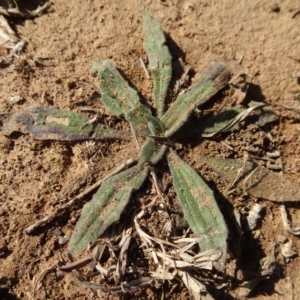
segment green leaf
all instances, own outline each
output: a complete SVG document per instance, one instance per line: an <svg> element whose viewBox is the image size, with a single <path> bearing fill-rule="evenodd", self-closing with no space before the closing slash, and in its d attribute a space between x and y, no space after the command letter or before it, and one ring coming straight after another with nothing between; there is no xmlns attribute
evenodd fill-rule
<svg viewBox="0 0 300 300"><path fill-rule="evenodd" d="M130 87L129 85L114 66L111 60L102 60L104 61L95 62L92 67L91 73L97 74L100 81L99 89L102 95L101 100L105 106L109 108L116 116L123 116L131 124L137 135L155 135L163 132L163 126L161 122L153 116L150 110L140 103L137 91Z"/></svg>
<svg viewBox="0 0 300 300"><path fill-rule="evenodd" d="M170 169L173 177L174 186L185 217L195 236L200 238L199 244L201 251L205 251L219 247L222 251L221 263L223 268L225 262L227 250L227 245L226 241L228 232L223 216L215 200L213 192L201 177L196 172L196 171L183 161L180 158L173 150L168 156Z"/></svg>
<svg viewBox="0 0 300 300"><path fill-rule="evenodd" d="M226 110L214 116L212 116L201 122L195 129L201 130L202 133L212 133L218 131L226 126L229 122L230 121L239 114L242 110L236 107L232 107L232 108ZM239 123L229 130L230 131L239 130Z"/></svg>
<svg viewBox="0 0 300 300"><path fill-rule="evenodd" d="M144 45L149 61L149 68L152 74L154 85L153 97L158 117L162 116L164 112L164 103L165 99L168 89L172 74L171 62L172 58L168 49L166 45L166 39L163 31L159 23L153 18L149 12L145 12L143 16L143 29L145 42Z"/></svg>
<svg viewBox="0 0 300 300"><path fill-rule="evenodd" d="M191 127L185 126L178 131L175 135L176 138L182 138L189 137L204 133L211 133L216 132L223 128L235 117L242 111L241 109L236 107L232 107L232 108L226 110L216 115L210 116L206 116L197 121L199 122L198 123ZM237 130L239 129L239 124L235 125L230 131Z"/></svg>
<svg viewBox="0 0 300 300"><path fill-rule="evenodd" d="M227 159L211 157L200 155L201 161L209 166L215 172L227 182L232 183L235 179L237 186L243 180L257 167L254 163L250 162L246 162L242 159ZM251 183L248 181L248 187L255 185L260 181L265 174L264 175L251 179ZM239 175L238 177L237 179L237 175Z"/></svg>
<svg viewBox="0 0 300 300"><path fill-rule="evenodd" d="M64 111L49 107L37 106L39 107L31 107L23 111L14 113L12 114L0 115L0 120L2 124L0 127L0 131L9 136L13 131L18 131L32 135L34 139L43 140L77 141L94 139L95 140L111 138L126 139L131 139L131 133L119 130L116 130L104 125L94 122L89 124L90 119L86 117L76 113L68 111Z"/></svg>
<svg viewBox="0 0 300 300"><path fill-rule="evenodd" d="M147 163L149 163L153 165L157 163L161 160L167 149L167 147L168 146L155 143L155 140L151 138L148 138L144 144L141 150L140 154L139 165L141 166Z"/></svg>
<svg viewBox="0 0 300 300"><path fill-rule="evenodd" d="M212 63L203 73L198 80L193 86L191 90L177 97L177 98L166 113L162 116L161 120L167 130L166 129L165 137L170 137L176 132L187 122L188 118L193 111L195 109L200 105L206 102L215 94L221 89L226 86L230 78L230 73L225 64L221 63Z"/></svg>
<svg viewBox="0 0 300 300"><path fill-rule="evenodd" d="M245 162L241 159L226 159L202 156L201 155L201 160L209 166L215 172L231 185L235 181L234 187L239 187L254 197L276 202L300 202L300 184L296 181L290 180L281 174L270 170L262 166L259 166L251 162Z"/></svg>
<svg viewBox="0 0 300 300"><path fill-rule="evenodd" d="M95 241L108 227L119 219L121 214L128 202L134 190L138 190L146 179L148 171L147 167L136 166L105 180L91 201L84 205L79 221L77 223L69 244L69 249L71 253L75 254L85 249L89 243Z"/></svg>
<svg viewBox="0 0 300 300"><path fill-rule="evenodd" d="M142 112L145 113L147 109L140 103L139 98L137 91L130 87L118 71L114 66L111 60L104 60L93 63L91 71L97 74L100 81L100 85L99 89L102 95L101 101L117 116L125 116L131 111L137 109L141 109Z"/></svg>

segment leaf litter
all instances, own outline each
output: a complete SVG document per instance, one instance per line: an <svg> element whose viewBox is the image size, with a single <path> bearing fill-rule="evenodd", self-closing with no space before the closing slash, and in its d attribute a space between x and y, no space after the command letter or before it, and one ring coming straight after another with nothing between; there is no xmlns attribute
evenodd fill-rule
<svg viewBox="0 0 300 300"><path fill-rule="evenodd" d="M106 291L128 292L152 285L162 287L165 281L180 277L195 299L213 299L207 289L211 281L200 275L205 270L224 270L227 256L227 226L215 200L214 193L196 171L181 160L174 150L170 150L167 156L178 199L191 231L185 230L186 237L175 240L171 232L175 230L168 212L164 228L168 234L166 240L147 234L137 222L144 216L150 217L158 213L157 198L161 203L167 200L160 191L151 206L134 218L133 227L120 230L118 235L105 240L96 240L108 230L120 217L132 194L137 192L143 184L150 169L162 159L173 144L168 141L180 137L180 131L191 117L199 106L207 103L212 97L229 84L237 86L230 79L231 75L225 63L218 62L210 65L203 73L191 89L179 95L167 110L164 103L170 81L171 57L165 44L166 40L160 26L149 14L145 12L144 19L145 48L149 59L149 68L154 81L154 91L153 95L156 113L141 103L137 94L122 77L111 61L107 60L95 63L92 70L100 80L101 101L118 116L124 118L130 125L132 132L116 130L100 124L94 119L90 120L73 112L64 112L53 108L39 107L30 108L22 112L0 115L0 129L3 134L8 136L17 131L28 133L35 139L48 140L75 141L94 139L132 139L132 134L137 143L144 142L137 165L100 181L101 187L90 202L85 205L82 214L69 244L69 250L73 253L82 252L87 246L88 256L60 268L62 272L72 272L80 281L72 281L73 285ZM203 160L233 187L243 188L256 197L279 202L299 200L294 183L282 178L281 190L293 185L292 193L278 198L278 192L270 195L268 188L275 175L277 182L279 174L244 160L232 159L220 159L203 157ZM236 116L227 118L225 123L216 115L214 123L219 127L204 124L201 129L204 137L211 138L226 132L239 129L240 124L255 110L265 108L266 104L258 104L243 110L232 110ZM130 256L134 231L139 235L138 243L149 263L153 267L140 269L130 263ZM243 296L247 296L258 282L270 276L274 270L274 261L271 257L264 262L258 278L254 279L244 286ZM257 203L249 213L248 220L250 229L254 229L260 216L261 207ZM236 87L241 88L240 101L246 93L248 83ZM213 280L215 288L223 289L225 285ZM274 120L274 115L271 111L271 119L261 122L262 126ZM290 244L288 240L284 254L288 257ZM79 270L86 266L90 271L86 275ZM87 278L96 278L101 284L89 282ZM37 222L28 232L35 230L42 222ZM52 220L58 216L58 212L43 221ZM70 201L62 210L70 208L74 201ZM109 254L103 262L103 255L107 250ZM210 126L209 133L204 131ZM102 250L97 249L102 243ZM96 257L100 250L101 255Z"/></svg>

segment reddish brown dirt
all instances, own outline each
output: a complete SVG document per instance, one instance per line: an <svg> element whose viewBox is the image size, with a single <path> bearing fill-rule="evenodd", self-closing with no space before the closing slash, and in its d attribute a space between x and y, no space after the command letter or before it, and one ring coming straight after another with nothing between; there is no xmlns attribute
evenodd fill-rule
<svg viewBox="0 0 300 300"><path fill-rule="evenodd" d="M44 105L80 112L89 109L87 115L92 118L96 112L104 112L101 102L92 98L97 83L89 74L91 62L110 57L146 99L151 97L151 81L146 78L140 66L139 57L146 58L143 46L141 19L142 13L146 8L160 22L169 39L174 62L180 57L198 73L214 60L224 58L233 63L239 64L252 76L252 82L258 87L267 102L290 106L298 105L294 97L300 89L291 72L300 70L300 43L299 26L300 14L295 14L300 8L295 2L290 0L278 5L271 1L195 1L166 0L162 1L74 1L54 0L50 12L32 20L12 21L19 36L29 43L24 52L7 66L2 67L0 79L1 85L0 113L6 113L37 105ZM33 278L38 279L46 269L60 263L60 255L66 252L67 247L58 245L58 237L53 234L54 229L59 228L65 236L70 236L80 214L81 206L77 206L64 218L30 236L22 233L26 227L54 210L60 201L68 200L108 173L129 157L137 158L138 154L133 143L123 142L84 142L80 143L38 142L26 135L11 140L1 136L0 164L0 299L30 299L33 291ZM253 129L229 136L227 142L236 148L235 156L241 157L247 145L255 142L260 156L267 151L280 150L283 159L285 174L291 179L299 182L300 162L299 119L295 113L277 110L280 122L269 127L272 137L268 150L264 148L260 133ZM282 224L278 204L265 201L260 201L266 207L261 227L254 234L247 249L244 245L245 256L249 255L249 260L238 275L240 280L247 276L264 256L271 254L273 244L279 234L286 236L294 242L296 249L300 249L300 240L285 231ZM278 254L275 275L258 286L253 295L256 299L296 299L299 294L300 278L299 272L300 262L298 257L287 262ZM92 291L70 286L71 275L59 278L54 267L42 280L42 287L36 292L35 299L90 299ZM195 139L181 154L210 182L215 181L222 192L222 181L201 163L198 153L229 157L228 149L219 143ZM189 299L188 289L177 283L165 286L165 299ZM229 197L230 207L236 207L244 214L258 199L249 197L245 200L242 195ZM135 296L139 298L156 299L162 296L153 287ZM300 223L299 204L289 205L289 212L294 223ZM128 299L133 296L100 294L99 299ZM23 101L15 102L10 100L15 96L20 96ZM257 101L257 93L249 95ZM90 200L91 194L82 201ZM229 209L224 204L223 212ZM37 61L42 61L44 66L39 65ZM235 102L228 96L230 102Z"/></svg>

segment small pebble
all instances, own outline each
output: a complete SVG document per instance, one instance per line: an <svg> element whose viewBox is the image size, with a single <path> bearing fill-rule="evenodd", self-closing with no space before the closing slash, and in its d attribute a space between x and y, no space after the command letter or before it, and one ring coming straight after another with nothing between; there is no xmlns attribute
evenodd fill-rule
<svg viewBox="0 0 300 300"><path fill-rule="evenodd" d="M69 241L69 237L65 236L66 237L60 237L58 241L59 245L63 245L67 243Z"/></svg>
<svg viewBox="0 0 300 300"><path fill-rule="evenodd" d="M58 229L54 229L53 231L53 235L60 236L62 235L62 232Z"/></svg>

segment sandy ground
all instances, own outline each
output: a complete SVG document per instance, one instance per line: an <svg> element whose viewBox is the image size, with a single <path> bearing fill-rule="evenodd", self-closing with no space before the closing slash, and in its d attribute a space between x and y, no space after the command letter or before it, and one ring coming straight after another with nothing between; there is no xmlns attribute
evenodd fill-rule
<svg viewBox="0 0 300 300"><path fill-rule="evenodd" d="M167 35L174 63L180 58L199 74L210 62L222 57L234 64L238 64L252 76L252 82L261 92L249 95L256 101L263 99L269 103L296 107L298 103L295 98L300 88L292 73L300 70L300 41L299 28L300 14L296 13L300 8L295 1L270 2L266 1L179 1L175 0L155 1L110 1L74 1L54 0L48 13L31 20L10 20L19 36L27 42L24 52L7 64L1 64L1 89L0 112L5 113L21 110L27 107L41 105L79 112L91 117L105 112L95 92L97 81L88 73L93 61L110 58L147 100L151 95L151 86L140 65L139 58L147 59L143 47L141 16L144 9L149 10L159 22ZM81 211L81 205L76 205L65 217L38 230L34 235L28 236L22 232L28 226L53 211L59 203L70 199L116 167L129 157L137 158L138 154L133 143L124 141L68 143L35 141L29 136L23 135L11 139L1 136L0 165L0 299L31 299L34 283L49 268L42 280L42 286L36 291L35 299L90 299L92 291L70 286L71 275L59 276L56 266L61 265L67 246L60 246L53 230L58 229L66 236L70 236ZM280 151L284 167L284 176L299 183L300 161L299 118L297 114L278 109L279 121L265 129L263 133L272 137L267 149L253 131L247 131L228 138L239 150L237 156L242 157L244 143L256 143L260 154L266 151ZM279 235L284 235L293 241L295 249L300 249L300 242L296 237L286 232L282 224L278 204L260 200L265 209L261 226L248 239L249 244L243 246L245 267L235 276L242 281L253 276L253 270L263 257L271 255L274 243ZM300 291L299 257L286 261L277 250L275 271L271 277L257 286L252 295L256 299L297 299ZM202 142L195 138L184 153L187 161L201 172L199 151L222 156L223 149L218 143ZM166 283L164 290L164 299L189 299L189 292L181 283ZM245 199L230 197L230 204L245 214L258 199L252 197ZM134 298L161 299L162 290L151 287L136 294ZM300 222L298 203L287 205L291 217L295 225ZM98 293L99 299L132 299L132 294L111 295ZM233 299L228 285L218 299ZM208 181L217 180L210 170L203 168L204 176ZM92 196L88 195L82 202L87 202ZM117 122L111 119L113 125Z"/></svg>

